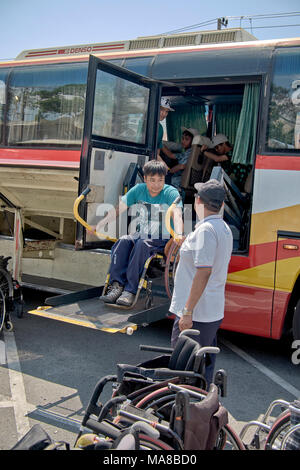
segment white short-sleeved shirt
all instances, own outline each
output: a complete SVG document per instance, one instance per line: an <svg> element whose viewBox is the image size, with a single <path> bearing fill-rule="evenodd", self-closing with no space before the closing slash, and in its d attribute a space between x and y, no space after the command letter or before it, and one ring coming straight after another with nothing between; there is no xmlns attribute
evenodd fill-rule
<svg viewBox="0 0 300 470"><path fill-rule="evenodd" d="M205 289L195 307L193 313L193 320L200 322L213 322L222 319L224 315L225 297L225 286L227 277L228 267L231 256L233 243L232 232L228 226L219 215L213 215L207 217L198 223L194 231L189 234L182 245L180 252L180 258L175 277L175 282L170 311L180 317L190 293L193 280L198 268L206 267L210 267L212 271Z"/></svg>

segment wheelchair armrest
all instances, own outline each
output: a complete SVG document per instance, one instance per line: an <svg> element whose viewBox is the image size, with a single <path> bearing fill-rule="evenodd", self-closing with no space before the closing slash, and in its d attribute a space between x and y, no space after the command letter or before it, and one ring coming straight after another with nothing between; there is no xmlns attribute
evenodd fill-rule
<svg viewBox="0 0 300 470"><path fill-rule="evenodd" d="M173 350L173 348L169 348L157 346L145 345L140 345L140 350L146 351L159 352L167 354L172 354Z"/></svg>
<svg viewBox="0 0 300 470"><path fill-rule="evenodd" d="M179 337L184 335L185 336L195 336L200 335L200 334L199 330L191 329L187 329L180 332Z"/></svg>
<svg viewBox="0 0 300 470"><path fill-rule="evenodd" d="M207 346L203 346L205 347L202 347L197 351L196 356L199 357L204 356L204 354L218 354L220 351L221 350L217 347Z"/></svg>

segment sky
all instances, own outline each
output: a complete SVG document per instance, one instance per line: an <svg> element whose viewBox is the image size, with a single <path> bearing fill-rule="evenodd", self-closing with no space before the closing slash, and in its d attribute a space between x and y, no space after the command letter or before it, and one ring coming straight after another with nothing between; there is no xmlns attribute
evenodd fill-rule
<svg viewBox="0 0 300 470"><path fill-rule="evenodd" d="M218 17L228 17L228 27L233 28L237 27L252 28L247 30L259 39L272 39L277 38L300 37L300 0L264 0L258 3L251 0L216 0L212 2L200 0L190 0L185 2L180 0L23 0L0 0L0 59L11 59L16 57L22 50L95 43L134 39L140 36L148 36L166 33L182 28L214 20L212 24L191 29L189 31L199 31L216 29ZM260 18L255 15L270 15L298 13L298 15L286 17Z"/></svg>

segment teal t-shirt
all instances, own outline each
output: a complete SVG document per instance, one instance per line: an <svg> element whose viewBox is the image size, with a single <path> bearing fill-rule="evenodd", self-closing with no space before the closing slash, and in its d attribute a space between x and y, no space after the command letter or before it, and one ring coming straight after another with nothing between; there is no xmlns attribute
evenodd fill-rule
<svg viewBox="0 0 300 470"><path fill-rule="evenodd" d="M141 238L162 239L166 239L170 237L170 235L165 226L165 217L167 209L179 195L178 190L172 186L165 184L161 192L156 197L151 197L147 187L146 183L142 183L136 185L125 194L121 199L128 207L135 206L131 212L131 216L135 217L133 224L131 221L131 228L130 232L137 232ZM182 207L182 202L180 201L177 206Z"/></svg>

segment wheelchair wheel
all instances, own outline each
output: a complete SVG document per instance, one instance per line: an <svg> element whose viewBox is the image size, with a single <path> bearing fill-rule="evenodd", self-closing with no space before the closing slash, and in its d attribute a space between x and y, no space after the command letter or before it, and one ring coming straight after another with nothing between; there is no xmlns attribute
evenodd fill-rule
<svg viewBox="0 0 300 470"><path fill-rule="evenodd" d="M5 271L1 269L0 272L0 289L1 289L3 293L5 298L8 299L10 294L10 286L8 278L9 274L5 272Z"/></svg>
<svg viewBox="0 0 300 470"><path fill-rule="evenodd" d="M266 439L265 446L265 450L279 450L284 436L290 427L290 412L291 411L287 410L280 414L273 424Z"/></svg>
<svg viewBox="0 0 300 470"><path fill-rule="evenodd" d="M167 443L159 439L154 439L146 435L143 435L139 434L139 450L167 450L174 451L175 449L167 444Z"/></svg>
<svg viewBox="0 0 300 470"><path fill-rule="evenodd" d="M173 242L169 250L166 261L165 266L164 278L165 288L168 296L171 300L173 294L175 274L179 260L179 246L178 246Z"/></svg>
<svg viewBox="0 0 300 470"><path fill-rule="evenodd" d="M167 387L163 387L155 391L144 397L134 405L137 407L144 410L151 410L159 419L163 419L169 421L171 410L176 398L176 394ZM215 444L215 450L246 450L244 443L229 425L225 425L220 431ZM180 387L195 391L203 395L207 395L207 391L194 386L184 384Z"/></svg>
<svg viewBox="0 0 300 470"><path fill-rule="evenodd" d="M160 388L145 396L144 395L141 399L137 398L131 403L138 408L145 410L150 410L157 417L164 420L169 421L173 404L174 404L176 396L176 392L172 391L167 386L163 386L165 387ZM195 391L204 395L208 393L201 388L190 385L185 384L181 384L180 386L187 389Z"/></svg>
<svg viewBox="0 0 300 470"><path fill-rule="evenodd" d="M0 332L2 331L4 323L5 323L6 316L6 312L5 297L3 290L0 287Z"/></svg>

